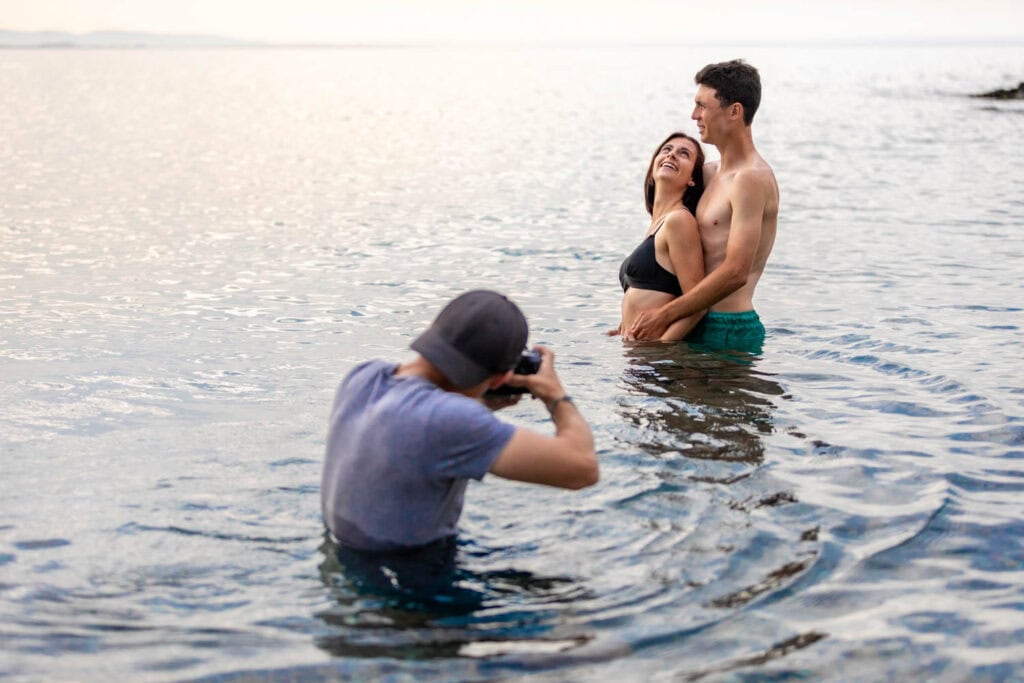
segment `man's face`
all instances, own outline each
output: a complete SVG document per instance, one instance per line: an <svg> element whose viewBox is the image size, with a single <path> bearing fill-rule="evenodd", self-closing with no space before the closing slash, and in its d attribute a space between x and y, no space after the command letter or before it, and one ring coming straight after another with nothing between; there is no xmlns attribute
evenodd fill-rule
<svg viewBox="0 0 1024 683"><path fill-rule="evenodd" d="M722 120L723 112L721 105L716 96L716 90L699 84L695 98L695 106L691 118L696 121L702 142L714 144L715 134Z"/></svg>

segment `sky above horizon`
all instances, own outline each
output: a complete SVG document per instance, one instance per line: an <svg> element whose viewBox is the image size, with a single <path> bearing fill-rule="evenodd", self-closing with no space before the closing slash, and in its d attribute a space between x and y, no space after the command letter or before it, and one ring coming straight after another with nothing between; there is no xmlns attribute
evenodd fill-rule
<svg viewBox="0 0 1024 683"><path fill-rule="evenodd" d="M1018 0L732 0L713 4L683 3L673 0L256 0L0 0L0 29L31 31L52 30L82 33L100 30L118 30L181 34L209 34L242 39L284 43L407 42L649 42L695 43L724 40L777 42L826 40L1024 38L1024 5Z"/></svg>

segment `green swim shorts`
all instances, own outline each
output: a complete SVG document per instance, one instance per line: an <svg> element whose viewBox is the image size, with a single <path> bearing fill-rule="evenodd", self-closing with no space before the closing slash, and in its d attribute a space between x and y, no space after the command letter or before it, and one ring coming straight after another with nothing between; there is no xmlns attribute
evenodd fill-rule
<svg viewBox="0 0 1024 683"><path fill-rule="evenodd" d="M710 312L701 320L685 339L689 343L699 345L710 350L733 350L757 354L761 353L765 336L765 330L756 311L749 311L732 313Z"/></svg>

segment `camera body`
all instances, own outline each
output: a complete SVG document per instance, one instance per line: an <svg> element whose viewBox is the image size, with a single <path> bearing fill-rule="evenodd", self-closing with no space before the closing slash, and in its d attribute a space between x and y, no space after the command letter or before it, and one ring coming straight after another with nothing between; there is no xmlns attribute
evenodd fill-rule
<svg viewBox="0 0 1024 683"><path fill-rule="evenodd" d="M536 374L539 370L542 359L542 355L537 351L529 350L531 351L524 351L513 370L513 374L524 375ZM503 385L487 391L485 395L492 396L503 396L527 393L528 389L521 387L515 387L507 385Z"/></svg>

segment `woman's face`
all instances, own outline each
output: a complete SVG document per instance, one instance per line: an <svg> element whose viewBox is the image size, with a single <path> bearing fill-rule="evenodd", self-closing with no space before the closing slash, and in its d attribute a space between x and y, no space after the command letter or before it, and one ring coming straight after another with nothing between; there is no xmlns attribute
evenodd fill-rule
<svg viewBox="0 0 1024 683"><path fill-rule="evenodd" d="M698 153L696 142L686 138L676 137L667 141L656 154L653 165L652 174L655 182L664 181L671 181L683 186L689 185Z"/></svg>

